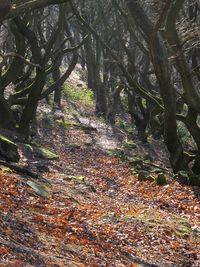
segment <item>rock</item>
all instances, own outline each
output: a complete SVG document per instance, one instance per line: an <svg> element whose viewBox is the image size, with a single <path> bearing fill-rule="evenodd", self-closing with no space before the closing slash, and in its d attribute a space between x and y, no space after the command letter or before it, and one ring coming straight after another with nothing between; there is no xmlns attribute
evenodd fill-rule
<svg viewBox="0 0 200 267"><path fill-rule="evenodd" d="M20 156L18 152L18 150L17 145L10 140L1 135L0 136L0 155L4 157L7 160L13 162L19 162Z"/></svg>
<svg viewBox="0 0 200 267"><path fill-rule="evenodd" d="M181 183L194 186L200 186L200 175L195 174L191 172L183 171L179 171L178 174L178 178Z"/></svg>
<svg viewBox="0 0 200 267"><path fill-rule="evenodd" d="M33 142L30 144L22 144L27 151L28 151L37 157L44 159L51 160L58 160L59 158L59 156L47 149L34 142L33 144Z"/></svg>
<svg viewBox="0 0 200 267"><path fill-rule="evenodd" d="M144 171L140 171L138 174L138 180L141 181L147 181L148 179L148 172Z"/></svg>
<svg viewBox="0 0 200 267"><path fill-rule="evenodd" d="M71 175L67 177L70 179L74 179L80 182L84 182L85 178L84 176L73 176Z"/></svg>
<svg viewBox="0 0 200 267"><path fill-rule="evenodd" d="M189 184L193 186L200 186L200 175L198 175L191 173L189 176Z"/></svg>
<svg viewBox="0 0 200 267"><path fill-rule="evenodd" d="M155 180L158 186L159 185L163 185L167 184L167 180L166 176L162 173L159 173L156 178Z"/></svg>
<svg viewBox="0 0 200 267"><path fill-rule="evenodd" d="M38 147L34 149L35 151L38 155L39 156L42 158L47 159L53 160L54 159L58 160L59 158L60 157L49 150L43 147Z"/></svg>
<svg viewBox="0 0 200 267"><path fill-rule="evenodd" d="M189 173L186 171L179 171L177 175L176 174L175 178L178 177L178 179L181 183L185 184L189 184Z"/></svg>
<svg viewBox="0 0 200 267"><path fill-rule="evenodd" d="M84 145L88 147L90 147L94 144L93 143L92 141L88 141L87 143L86 141Z"/></svg>
<svg viewBox="0 0 200 267"><path fill-rule="evenodd" d="M41 185L30 180L28 182L27 180L27 185L28 185L32 188L35 193L43 197L48 197L50 193L48 187L45 185Z"/></svg>
<svg viewBox="0 0 200 267"><path fill-rule="evenodd" d="M67 129L71 128L72 127L79 128L80 127L80 123L78 123L68 120L70 121L57 121L58 123Z"/></svg>

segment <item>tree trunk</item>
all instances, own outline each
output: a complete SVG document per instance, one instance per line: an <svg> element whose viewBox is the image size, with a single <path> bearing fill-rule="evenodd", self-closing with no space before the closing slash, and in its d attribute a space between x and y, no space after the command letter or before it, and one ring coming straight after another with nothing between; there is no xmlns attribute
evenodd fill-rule
<svg viewBox="0 0 200 267"><path fill-rule="evenodd" d="M175 173L181 170L189 170L186 162L184 159L183 149L178 137L177 133L176 112L176 97L175 92L173 88L170 83L170 79L168 67L168 63L167 52L165 47L165 43L161 36L158 32L154 30L152 23L149 19L144 11L141 7L138 1L134 1L126 0L127 5L131 15L137 25L138 25L142 32L151 52L151 60L153 64L156 76L159 83L160 91L164 106L164 140L169 152L170 156L170 162L173 169Z"/></svg>

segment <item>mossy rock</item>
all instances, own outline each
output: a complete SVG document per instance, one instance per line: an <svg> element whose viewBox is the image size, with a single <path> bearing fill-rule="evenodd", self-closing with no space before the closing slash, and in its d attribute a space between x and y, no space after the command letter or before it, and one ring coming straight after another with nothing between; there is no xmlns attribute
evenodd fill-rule
<svg viewBox="0 0 200 267"><path fill-rule="evenodd" d="M49 196L50 194L49 187L48 189L47 185L43 184L41 184L34 182L30 180L28 180L27 183L27 185L31 187L36 194L40 196L45 197L45 198Z"/></svg>
<svg viewBox="0 0 200 267"><path fill-rule="evenodd" d="M186 171L180 171L174 176L175 180L177 177L179 181L184 184L188 184L189 182L189 173Z"/></svg>
<svg viewBox="0 0 200 267"><path fill-rule="evenodd" d="M138 174L138 180L142 182L143 181L147 181L149 176L149 173L145 171L140 171Z"/></svg>
<svg viewBox="0 0 200 267"><path fill-rule="evenodd" d="M18 149L16 144L10 140L1 135L0 136L0 155L4 157L7 160L13 162L19 162L20 156L18 152Z"/></svg>
<svg viewBox="0 0 200 267"><path fill-rule="evenodd" d="M85 181L85 177L83 176L79 176L81 175L77 176L72 175L68 176L69 179L73 179L78 181L79 182L84 182Z"/></svg>
<svg viewBox="0 0 200 267"><path fill-rule="evenodd" d="M51 160L58 160L59 158L59 156L47 149L43 147L37 146L31 146L33 150L32 151L35 155L41 158Z"/></svg>
<svg viewBox="0 0 200 267"><path fill-rule="evenodd" d="M178 179L181 183L194 186L200 186L200 175L197 175L191 172L183 171L179 171L176 177L178 176Z"/></svg>
<svg viewBox="0 0 200 267"><path fill-rule="evenodd" d="M189 177L189 185L196 186L200 186L200 175L192 174L190 174Z"/></svg>
<svg viewBox="0 0 200 267"><path fill-rule="evenodd" d="M88 147L89 147L93 146L93 142L91 141L87 141L89 142L85 142L84 145Z"/></svg>
<svg viewBox="0 0 200 267"><path fill-rule="evenodd" d="M156 178L155 180L157 185L166 185L167 184L167 180L166 176L162 173L159 173Z"/></svg>
<svg viewBox="0 0 200 267"><path fill-rule="evenodd" d="M43 159L54 160L58 160L59 158L59 156L47 149L43 147L36 143L33 143L29 144L24 144L25 148L31 153L32 153L36 156Z"/></svg>
<svg viewBox="0 0 200 267"><path fill-rule="evenodd" d="M136 170L137 174L138 172L143 170L143 167L141 165L137 165L133 168Z"/></svg>

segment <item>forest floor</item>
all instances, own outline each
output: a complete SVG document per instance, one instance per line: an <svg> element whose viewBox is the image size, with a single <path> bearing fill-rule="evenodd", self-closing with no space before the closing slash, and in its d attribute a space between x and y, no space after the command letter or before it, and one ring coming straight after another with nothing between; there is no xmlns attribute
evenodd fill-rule
<svg viewBox="0 0 200 267"><path fill-rule="evenodd" d="M168 172L169 179L168 184L161 186L157 185L154 180L140 182L134 169L119 158L107 152L120 147L127 137L119 128L112 128L93 116L80 116L75 112L70 112L71 106L65 102L63 111L52 112L47 105L40 106L41 112L38 128L38 133L34 141L46 148L59 155L59 160L48 160L39 158L22 144L19 145L21 155L20 166L28 166L31 170L39 173L40 177L36 179L15 173L7 168L1 166L0 177L0 266L33 266L37 267L54 266L86 267L111 266L121 267L152 266L166 267L179 266L200 266L200 188L181 185L171 177L170 170ZM153 150L154 144L143 145L136 139L136 154L149 153L157 165L163 168L167 163L166 155L161 144L156 140L157 148ZM45 194L41 197L34 185L40 185ZM77 107L80 112L81 107Z"/></svg>

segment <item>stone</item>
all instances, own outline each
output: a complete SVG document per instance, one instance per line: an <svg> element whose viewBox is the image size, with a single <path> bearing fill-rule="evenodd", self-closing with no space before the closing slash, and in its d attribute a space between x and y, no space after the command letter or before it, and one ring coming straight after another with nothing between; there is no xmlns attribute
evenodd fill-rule
<svg viewBox="0 0 200 267"><path fill-rule="evenodd" d="M59 158L60 157L49 150L45 148L41 147L37 146L39 147L33 147L33 153L37 155L39 157L44 159L53 160L58 160Z"/></svg>
<svg viewBox="0 0 200 267"><path fill-rule="evenodd" d="M84 176L77 176L71 175L67 177L70 179L74 179L80 182L84 182L85 178Z"/></svg>
<svg viewBox="0 0 200 267"><path fill-rule="evenodd" d="M138 180L141 181L147 181L148 179L148 175L149 177L148 172L144 171L140 171L138 174Z"/></svg>
<svg viewBox="0 0 200 267"><path fill-rule="evenodd" d="M10 140L5 137L1 135L0 136L0 155L6 159L7 160L11 162L19 162L20 156L18 152L18 148L17 145Z"/></svg>
<svg viewBox="0 0 200 267"><path fill-rule="evenodd" d="M166 176L162 173L159 173L156 178L155 180L158 186L159 185L166 185L167 184L167 180Z"/></svg>
<svg viewBox="0 0 200 267"><path fill-rule="evenodd" d="M49 188L46 185L42 185L37 183L30 180L28 180L27 183L27 185L29 185L37 195L47 198L45 197L48 197L50 194Z"/></svg>

